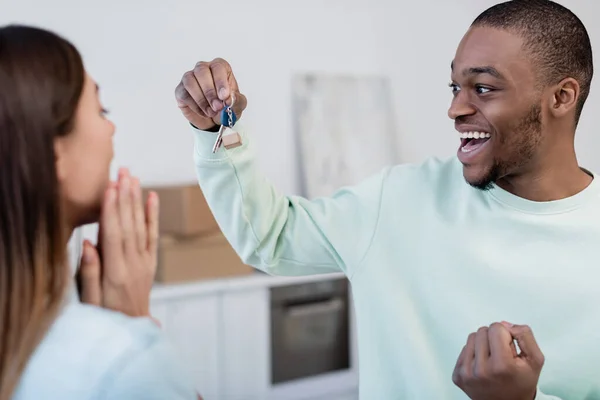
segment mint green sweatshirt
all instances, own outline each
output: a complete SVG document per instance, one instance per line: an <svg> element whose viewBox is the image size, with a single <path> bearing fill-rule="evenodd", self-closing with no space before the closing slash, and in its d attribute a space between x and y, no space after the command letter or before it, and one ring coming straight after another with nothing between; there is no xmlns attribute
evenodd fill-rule
<svg viewBox="0 0 600 400"><path fill-rule="evenodd" d="M461 165L455 157L445 161L430 159L421 164L389 167L353 187L342 188L329 198L308 199L280 194L258 169L250 138L239 125L235 128L243 136L243 146L211 153L216 134L195 130L194 157L199 183L220 227L243 261L269 274L294 276L342 271L350 279L356 312L359 355L359 391L361 400L413 399L422 400L468 399L451 378L457 358L470 333L499 320L530 325L546 360L540 379L537 400L600 400L600 183L597 178L583 192L564 200L536 203L515 196L497 186L486 192L470 187L463 178Z"/></svg>

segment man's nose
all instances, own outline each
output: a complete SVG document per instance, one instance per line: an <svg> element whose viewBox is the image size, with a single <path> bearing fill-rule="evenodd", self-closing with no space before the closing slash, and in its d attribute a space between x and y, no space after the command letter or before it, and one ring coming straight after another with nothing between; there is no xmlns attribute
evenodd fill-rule
<svg viewBox="0 0 600 400"><path fill-rule="evenodd" d="M450 119L455 120L462 116L467 116L475 114L476 110L468 100L466 95L462 93L458 93L453 99L448 111L448 115Z"/></svg>

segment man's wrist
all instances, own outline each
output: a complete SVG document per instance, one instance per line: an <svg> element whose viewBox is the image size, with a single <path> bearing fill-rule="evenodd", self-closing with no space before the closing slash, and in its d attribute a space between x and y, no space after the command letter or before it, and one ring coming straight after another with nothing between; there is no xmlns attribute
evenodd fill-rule
<svg viewBox="0 0 600 400"><path fill-rule="evenodd" d="M214 124L212 127L206 128L200 128L191 123L190 124L191 126L198 130L206 131L215 133L219 131L220 127L218 124Z"/></svg>

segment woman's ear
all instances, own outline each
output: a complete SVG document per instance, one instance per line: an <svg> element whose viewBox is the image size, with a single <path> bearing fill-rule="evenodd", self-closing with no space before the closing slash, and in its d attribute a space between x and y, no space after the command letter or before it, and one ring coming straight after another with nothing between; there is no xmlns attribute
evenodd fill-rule
<svg viewBox="0 0 600 400"><path fill-rule="evenodd" d="M55 165L57 177L58 182L64 181L66 177L67 173L66 151L67 143L64 137L59 137L54 140Z"/></svg>

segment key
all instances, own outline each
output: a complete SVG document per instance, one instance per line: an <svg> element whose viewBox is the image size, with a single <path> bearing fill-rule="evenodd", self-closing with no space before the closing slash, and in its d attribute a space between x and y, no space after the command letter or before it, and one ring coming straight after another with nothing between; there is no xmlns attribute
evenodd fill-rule
<svg viewBox="0 0 600 400"><path fill-rule="evenodd" d="M213 146L212 152L215 153L221 147L222 143L222 138L224 131L225 133L226 128L229 124L228 105L227 107L224 103L224 107L221 113L220 119L221 125L217 135L217 138ZM232 116L233 118L234 114L232 111Z"/></svg>
<svg viewBox="0 0 600 400"><path fill-rule="evenodd" d="M223 134L226 128L225 125L221 125L218 132L216 141L215 142L212 149L212 153L216 153L217 150L221 147Z"/></svg>
<svg viewBox="0 0 600 400"><path fill-rule="evenodd" d="M238 147L241 143L241 137L236 131L225 135L224 134L228 127L231 131L237 120L237 118L232 108L235 101L235 98L232 93L232 103L230 106L224 105L220 118L221 126L218 132L216 141L213 146L212 152L216 153L222 144L227 149Z"/></svg>
<svg viewBox="0 0 600 400"><path fill-rule="evenodd" d="M228 126L230 129L237 121L235 114L231 108L231 106L225 106L225 108L221 111L221 115L220 119L221 121L221 125L217 135L217 138L213 147L212 152L216 153L221 146L223 141L223 136Z"/></svg>
<svg viewBox="0 0 600 400"><path fill-rule="evenodd" d="M223 146L227 149L231 149L237 147L241 145L241 138L239 134L232 129L234 124L237 120L236 116L231 107L226 110L229 130L232 132L222 135L221 142Z"/></svg>

